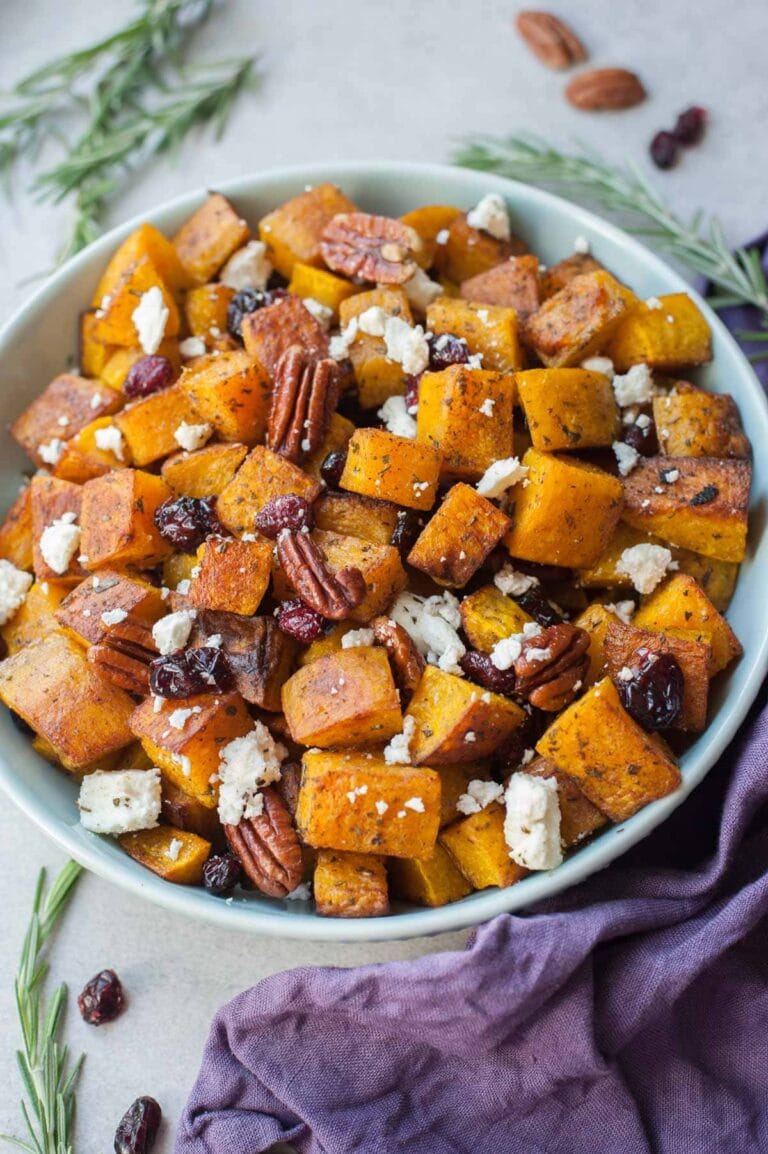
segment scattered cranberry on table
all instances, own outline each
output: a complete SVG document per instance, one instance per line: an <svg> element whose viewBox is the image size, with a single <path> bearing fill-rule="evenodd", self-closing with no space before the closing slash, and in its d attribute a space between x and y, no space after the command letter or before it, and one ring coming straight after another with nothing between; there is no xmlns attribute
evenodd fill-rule
<svg viewBox="0 0 768 1154"><path fill-rule="evenodd" d="M130 368L123 384L123 391L125 396L131 399L143 398L165 389L172 383L174 376L174 370L171 362L167 357L160 355L146 355L138 359Z"/></svg>
<svg viewBox="0 0 768 1154"><path fill-rule="evenodd" d="M674 127L671 131L663 130L655 134L649 146L650 155L655 165L661 169L668 169L674 166L678 159L680 146L688 147L699 143L702 139L706 128L707 116L706 110L699 106L692 106L679 114Z"/></svg>
<svg viewBox="0 0 768 1154"><path fill-rule="evenodd" d="M115 1154L149 1154L154 1145L162 1117L162 1111L156 1100L148 1096L144 1096L135 1100L126 1112L118 1125L114 1140Z"/></svg>
<svg viewBox="0 0 768 1154"><path fill-rule="evenodd" d="M156 658L150 664L150 686L152 694L165 698L184 698L195 694L227 691L233 684L233 675L225 654L220 648L204 646L199 648L183 650Z"/></svg>
<svg viewBox="0 0 768 1154"><path fill-rule="evenodd" d="M674 166L678 158L679 144L675 137L671 132L665 130L657 133L651 140L650 149L651 158L656 166L663 170L669 169Z"/></svg>
<svg viewBox="0 0 768 1154"><path fill-rule="evenodd" d="M86 1023L97 1026L113 1021L121 1014L124 1008L124 994L121 981L113 969L104 969L89 980L78 997L78 1005L81 1016Z"/></svg>

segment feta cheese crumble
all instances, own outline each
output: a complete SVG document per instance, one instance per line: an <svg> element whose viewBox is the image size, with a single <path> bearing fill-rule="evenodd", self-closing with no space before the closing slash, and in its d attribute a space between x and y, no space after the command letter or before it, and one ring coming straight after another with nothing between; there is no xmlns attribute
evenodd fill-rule
<svg viewBox="0 0 768 1154"><path fill-rule="evenodd" d="M355 630L351 630L343 635L341 642L342 649L370 646L374 643L374 630L367 627Z"/></svg>
<svg viewBox="0 0 768 1154"><path fill-rule="evenodd" d="M79 546L81 532L80 528L76 523L76 514L72 512L65 512L61 517L55 520L43 530L39 543L40 551L44 561L52 571L59 575L65 574Z"/></svg>
<svg viewBox="0 0 768 1154"><path fill-rule="evenodd" d="M504 595L515 597L523 594L535 586L539 585L539 579L534 576L522 573L514 569L513 564L507 563L494 576L494 584Z"/></svg>
<svg viewBox="0 0 768 1154"><path fill-rule="evenodd" d="M172 710L168 716L168 722L171 727L178 730L183 730L187 722L191 716L201 713L201 706L195 706L193 707L183 707Z"/></svg>
<svg viewBox="0 0 768 1154"><path fill-rule="evenodd" d="M402 365L404 372L410 375L418 375L428 367L429 359L429 348L423 327L419 325L412 326L400 317L388 316L382 308L372 307L361 314L358 319L360 331L375 336L383 336L385 342L387 358Z"/></svg>
<svg viewBox="0 0 768 1154"><path fill-rule="evenodd" d="M156 353L163 339L170 312L165 303L161 289L157 286L153 286L142 294L138 304L132 313L132 319L138 338L138 342L145 354L151 355Z"/></svg>
<svg viewBox="0 0 768 1154"><path fill-rule="evenodd" d="M440 284L432 280L423 269L419 268L403 286L410 303L421 312L425 312L430 304L436 299L444 294L444 289Z"/></svg>
<svg viewBox="0 0 768 1154"><path fill-rule="evenodd" d="M645 303L648 309L653 310L661 310L663 307L661 300L657 296L652 296L646 299Z"/></svg>
<svg viewBox="0 0 768 1154"><path fill-rule="evenodd" d="M236 290L253 289L260 291L265 289L273 268L267 256L267 247L262 241L252 240L233 254L226 263L220 273L220 281L225 285Z"/></svg>
<svg viewBox="0 0 768 1154"><path fill-rule="evenodd" d="M213 432L212 426L208 423L192 424L182 422L174 432L174 438L181 448L190 452L201 448L206 444Z"/></svg>
<svg viewBox="0 0 768 1154"><path fill-rule="evenodd" d="M179 345L179 351L182 358L189 359L205 355L206 351L206 345L204 339L199 336L191 336L181 341Z"/></svg>
<svg viewBox="0 0 768 1154"><path fill-rule="evenodd" d="M388 431L395 435L410 439L416 439L417 425L415 419L408 413L405 398L397 395L388 398L379 410L377 414L384 423Z"/></svg>
<svg viewBox="0 0 768 1154"><path fill-rule="evenodd" d="M590 242L584 235L579 235L575 237L573 244L573 249L574 253L585 255L590 253Z"/></svg>
<svg viewBox="0 0 768 1154"><path fill-rule="evenodd" d="M175 862L178 860L180 852L183 847L183 842L179 839L173 837L166 852L166 857Z"/></svg>
<svg viewBox="0 0 768 1154"><path fill-rule="evenodd" d="M287 750L274 740L266 726L259 721L255 721L253 730L246 735L235 739L221 749L220 754L218 811L221 822L225 825L236 825L243 819L257 816L263 812L263 797L260 792L261 788L279 779L282 761L287 755Z"/></svg>
<svg viewBox="0 0 768 1154"><path fill-rule="evenodd" d="M23 605L29 589L34 581L32 575L18 568L9 561L4 559L0 559L0 625L5 625Z"/></svg>
<svg viewBox="0 0 768 1154"><path fill-rule="evenodd" d="M333 317L333 310L314 298L309 297L303 299L304 306L307 310L318 322L325 331L329 331Z"/></svg>
<svg viewBox="0 0 768 1154"><path fill-rule="evenodd" d="M510 220L506 205L500 195L496 193L489 193L482 197L475 207L467 213L467 223L472 227L487 233L496 239L509 241L511 234Z"/></svg>
<svg viewBox="0 0 768 1154"><path fill-rule="evenodd" d="M415 718L407 714L403 719L403 727L402 732L392 737L383 752L385 761L388 765L410 765L410 746L415 730Z"/></svg>
<svg viewBox="0 0 768 1154"><path fill-rule="evenodd" d="M524 642L540 635L543 631L543 627L536 622L525 622L522 632L515 634L501 640L495 644L489 656L492 663L496 668L503 671L511 668L521 655Z"/></svg>
<svg viewBox="0 0 768 1154"><path fill-rule="evenodd" d="M404 807L410 809L415 812L422 813L426 812L423 800L420 796L415 796L408 799L403 803Z"/></svg>
<svg viewBox="0 0 768 1154"><path fill-rule="evenodd" d="M631 367L626 374L614 376L613 381L614 394L617 404L622 408L633 405L642 405L650 402L654 394L652 377L648 364L642 363Z"/></svg>
<svg viewBox="0 0 768 1154"><path fill-rule="evenodd" d="M616 603L605 603L604 608L609 611L614 613L624 624L630 624L636 608L635 603L631 600L623 600Z"/></svg>
<svg viewBox="0 0 768 1154"><path fill-rule="evenodd" d="M127 611L121 608L115 608L101 613L101 620L105 625L109 626L121 623L128 617Z"/></svg>
<svg viewBox="0 0 768 1154"><path fill-rule="evenodd" d="M491 398L485 398L481 405L479 407L479 412L486 417L492 418L494 414L495 399Z"/></svg>
<svg viewBox="0 0 768 1154"><path fill-rule="evenodd" d="M481 479L477 482L476 489L479 494L490 499L500 497L506 490L527 478L528 467L521 465L517 456L494 461L485 471Z"/></svg>
<svg viewBox="0 0 768 1154"><path fill-rule="evenodd" d="M632 670L627 666L623 666L618 672L616 676L619 681L626 682L633 680L634 675Z"/></svg>
<svg viewBox="0 0 768 1154"><path fill-rule="evenodd" d="M82 825L90 832L115 836L124 833L153 828L158 825L161 807L161 782L159 769L153 768L148 770L97 771L83 778L77 803Z"/></svg>
<svg viewBox="0 0 768 1154"><path fill-rule="evenodd" d="M593 356L582 361L580 367L588 371L600 373L612 380L614 376L614 366L613 362L610 358L599 356Z"/></svg>
<svg viewBox="0 0 768 1154"><path fill-rule="evenodd" d="M52 465L57 464L65 448L65 443L62 439L53 437L49 442L38 445L38 453L41 459L45 464Z"/></svg>
<svg viewBox="0 0 768 1154"><path fill-rule="evenodd" d="M560 836L560 825L561 817L557 784L555 778L538 778L524 773L516 772L510 777L505 794L506 815L504 825L504 834L510 857L519 865L532 870L548 870L560 865L563 859Z"/></svg>
<svg viewBox="0 0 768 1154"><path fill-rule="evenodd" d="M94 441L97 448L103 451L110 452L120 461L124 461L125 457L124 449L125 445L123 434L117 426L113 425L109 425L105 427L97 429L94 434Z"/></svg>
<svg viewBox="0 0 768 1154"><path fill-rule="evenodd" d="M505 792L503 786L495 782L478 779L473 779L468 783L467 791L460 796L456 804L457 811L462 814L469 815L479 812L494 802L499 801Z"/></svg>
<svg viewBox="0 0 768 1154"><path fill-rule="evenodd" d="M153 625L152 632L153 639L161 655L167 655L183 647L186 643L191 632L196 612L188 610L181 610L162 617Z"/></svg>
<svg viewBox="0 0 768 1154"><path fill-rule="evenodd" d="M634 447L624 442L615 441L612 446L618 465L618 470L621 476L628 476L637 465L640 459L640 454Z"/></svg>
<svg viewBox="0 0 768 1154"><path fill-rule="evenodd" d="M462 624L457 600L451 593L447 592L426 598L410 593L401 593L393 604L389 613L390 617L404 628L428 662L447 672L463 676L459 661L467 651L457 632Z"/></svg>
<svg viewBox="0 0 768 1154"><path fill-rule="evenodd" d="M624 550L616 564L617 572L629 577L637 591L644 594L652 592L664 577L668 570L678 569L678 563L673 561L671 551L663 546L644 542Z"/></svg>

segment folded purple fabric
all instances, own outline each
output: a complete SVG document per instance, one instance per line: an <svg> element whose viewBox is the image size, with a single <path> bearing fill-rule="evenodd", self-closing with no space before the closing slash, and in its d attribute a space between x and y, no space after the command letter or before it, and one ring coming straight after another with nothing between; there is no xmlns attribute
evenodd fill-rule
<svg viewBox="0 0 768 1154"><path fill-rule="evenodd" d="M757 1154L768 1150L768 733L768 707L763 693L738 742L689 799L660 829L611 868L526 915L500 917L476 931L467 951L354 969L298 969L269 978L224 1006L214 1021L199 1074L180 1125L175 1154L256 1154L282 1139L304 1154L546 1154ZM758 327L748 310L729 310L727 321L734 329Z"/></svg>

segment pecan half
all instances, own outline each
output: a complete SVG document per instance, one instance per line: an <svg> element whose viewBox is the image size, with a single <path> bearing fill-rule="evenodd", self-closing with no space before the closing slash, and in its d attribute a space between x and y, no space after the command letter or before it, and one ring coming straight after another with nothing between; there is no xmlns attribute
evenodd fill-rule
<svg viewBox="0 0 768 1154"><path fill-rule="evenodd" d="M129 615L126 619L109 627L108 631L100 643L90 646L87 653L88 660L94 665L101 676L134 694L145 695L149 693L149 664L157 655L157 649L153 639L150 623Z"/></svg>
<svg viewBox="0 0 768 1154"><path fill-rule="evenodd" d="M545 628L538 634L523 643L521 655L514 664L516 679L516 693L544 712L556 712L572 702L584 682L589 664L589 636L584 629L565 623Z"/></svg>
<svg viewBox="0 0 768 1154"><path fill-rule="evenodd" d="M410 279L417 270L415 255L420 252L422 245L421 239L414 229L394 219L360 212L336 214L323 230L321 249L322 255L329 268L350 277L357 277L367 281L385 284L400 284Z"/></svg>
<svg viewBox="0 0 768 1154"><path fill-rule="evenodd" d="M570 81L565 90L566 98L572 106L586 111L622 110L635 106L645 99L646 93L641 81L635 73L619 68L589 69L577 75Z"/></svg>
<svg viewBox="0 0 768 1154"><path fill-rule="evenodd" d="M339 374L337 363L329 358L318 359L300 345L293 345L284 352L277 363L266 440L267 447L294 463L300 463L306 455L314 453L322 443L337 402Z"/></svg>
<svg viewBox="0 0 768 1154"><path fill-rule="evenodd" d="M364 577L359 569L349 566L334 573L330 571L318 546L307 533L285 531L278 537L277 548L278 559L292 588L311 607L328 620L340 620L346 618L363 600L367 591Z"/></svg>
<svg viewBox="0 0 768 1154"><path fill-rule="evenodd" d="M549 12L536 10L526 10L519 13L516 19L516 29L528 47L540 61L548 67L558 71L587 60L587 53L582 43L569 26Z"/></svg>
<svg viewBox="0 0 768 1154"><path fill-rule="evenodd" d="M225 825L224 830L229 846L241 862L244 871L252 883L261 891L269 896L283 898L302 882L303 862L300 844L290 813L278 793L270 786L262 791L264 806L262 814L256 817L244 818L237 826Z"/></svg>
<svg viewBox="0 0 768 1154"><path fill-rule="evenodd" d="M401 693L402 704L406 705L412 696L421 679L426 663L409 634L402 626L386 616L379 616L371 623L376 641L386 649L395 681Z"/></svg>

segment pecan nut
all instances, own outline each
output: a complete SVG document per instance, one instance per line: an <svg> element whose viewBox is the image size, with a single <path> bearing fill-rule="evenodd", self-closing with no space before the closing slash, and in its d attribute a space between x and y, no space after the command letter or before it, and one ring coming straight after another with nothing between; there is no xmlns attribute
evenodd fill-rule
<svg viewBox="0 0 768 1154"><path fill-rule="evenodd" d="M145 695L149 693L149 664L158 654L152 635L150 623L130 615L121 622L111 625L100 643L91 646L87 653L88 660L94 665L101 676L134 694Z"/></svg>
<svg viewBox="0 0 768 1154"><path fill-rule="evenodd" d="M570 104L579 109L588 111L625 110L640 103L646 98L646 92L638 76L630 71L618 68L605 68L588 70L577 75L570 81L565 90L566 97Z"/></svg>
<svg viewBox="0 0 768 1154"><path fill-rule="evenodd" d="M562 70L587 59L587 53L582 43L569 26L549 12L536 10L526 10L519 13L516 19L516 29L528 47L539 60L548 67L555 70Z"/></svg>
<svg viewBox="0 0 768 1154"><path fill-rule="evenodd" d="M242 819L237 826L225 825L224 832L230 847L240 861L244 871L252 883L262 892L272 897L283 898L301 883L303 871L303 861L300 843L290 813L278 793L269 786L262 791L263 811L260 815Z"/></svg>
<svg viewBox="0 0 768 1154"><path fill-rule="evenodd" d="M338 399L338 387L339 375L337 363L329 358L318 359L300 345L293 345L284 352L277 363L266 440L267 447L294 463L300 463L306 455L316 452L322 444Z"/></svg>
<svg viewBox="0 0 768 1154"><path fill-rule="evenodd" d="M338 214L325 226L321 244L322 256L329 268L346 276L383 284L402 284L413 276L417 269L415 257L422 249L421 239L414 229L394 219L360 212Z"/></svg>
<svg viewBox="0 0 768 1154"><path fill-rule="evenodd" d="M589 635L584 629L565 623L543 628L540 633L523 641L521 654L514 664L516 679L515 692L537 708L545 712L557 712L573 701L584 682L589 664Z"/></svg>
<svg viewBox="0 0 768 1154"><path fill-rule="evenodd" d="M372 624L375 640L386 649L396 684L401 693L402 704L405 705L411 698L422 677L426 663L409 634L402 626L386 616L379 616L373 620Z"/></svg>
<svg viewBox="0 0 768 1154"><path fill-rule="evenodd" d="M277 544L278 559L291 586L303 601L322 616L330 620L339 620L349 617L352 612L363 600L367 592L365 580L360 570L350 566L333 573L328 567L322 553L317 545L307 533L287 531L280 533Z"/></svg>

